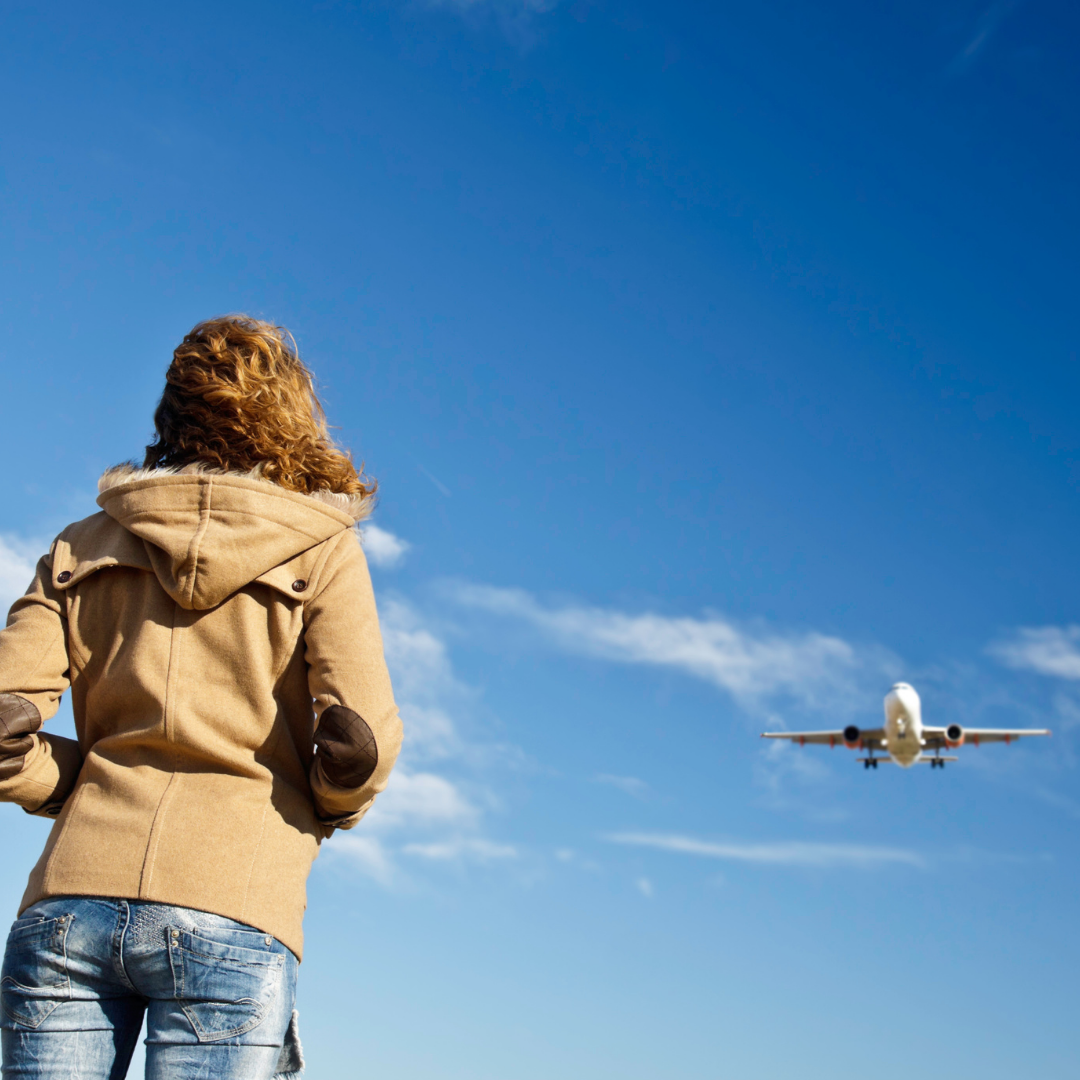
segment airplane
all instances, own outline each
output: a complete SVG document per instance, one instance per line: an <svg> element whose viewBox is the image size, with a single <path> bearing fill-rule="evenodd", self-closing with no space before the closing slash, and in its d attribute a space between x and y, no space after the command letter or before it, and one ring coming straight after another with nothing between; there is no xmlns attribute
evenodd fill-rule
<svg viewBox="0 0 1080 1080"><path fill-rule="evenodd" d="M885 723L883 728L863 729L850 725L841 730L804 732L765 732L762 738L791 740L801 745L843 745L850 749L866 750L867 756L856 759L867 769L877 768L880 761L891 762L906 768L918 762L927 762L933 767L944 768L945 763L958 760L956 756L941 756L942 748L956 749L966 744L978 746L993 742L1011 743L1015 739L1028 736L1050 736L1050 729L1003 729L965 728L956 723L943 727L929 727L922 722L920 696L909 684L901 682L894 685L884 699ZM933 756L926 756L925 752L933 750ZM887 756L875 756L876 750Z"/></svg>

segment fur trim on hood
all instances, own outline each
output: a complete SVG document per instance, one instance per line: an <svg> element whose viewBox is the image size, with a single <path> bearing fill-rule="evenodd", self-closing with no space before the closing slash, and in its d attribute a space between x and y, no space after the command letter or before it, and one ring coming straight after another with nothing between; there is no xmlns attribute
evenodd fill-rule
<svg viewBox="0 0 1080 1080"><path fill-rule="evenodd" d="M225 470L199 463L180 467L142 468L127 462L110 468L104 472L98 482L98 492L102 494L122 484L168 475L212 475L231 476L268 483L274 483L265 479L261 465L247 472ZM313 493L293 492L322 503L351 516L356 523L371 515L376 498L372 495L354 495L326 490L320 490Z"/></svg>

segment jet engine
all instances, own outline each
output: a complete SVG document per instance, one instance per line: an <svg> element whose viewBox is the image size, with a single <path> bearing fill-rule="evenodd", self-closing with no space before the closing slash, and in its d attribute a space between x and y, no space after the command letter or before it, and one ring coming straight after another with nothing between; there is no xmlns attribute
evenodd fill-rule
<svg viewBox="0 0 1080 1080"><path fill-rule="evenodd" d="M848 725L843 732L843 737L846 745L850 748L854 748L858 746L860 742L860 731L858 727L854 725Z"/></svg>
<svg viewBox="0 0 1080 1080"><path fill-rule="evenodd" d="M945 733L945 739L946 745L950 748L956 748L962 746L964 742L965 733L961 725L953 723L947 727Z"/></svg>

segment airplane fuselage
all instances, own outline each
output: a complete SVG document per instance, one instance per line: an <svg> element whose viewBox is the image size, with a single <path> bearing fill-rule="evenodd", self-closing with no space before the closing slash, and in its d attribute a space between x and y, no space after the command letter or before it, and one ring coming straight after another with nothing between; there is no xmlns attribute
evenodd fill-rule
<svg viewBox="0 0 1080 1080"><path fill-rule="evenodd" d="M899 683L894 686L884 699L885 722L884 726L886 747L893 760L900 766L909 767L919 760L923 751L922 732L921 701L917 692L907 683Z"/></svg>

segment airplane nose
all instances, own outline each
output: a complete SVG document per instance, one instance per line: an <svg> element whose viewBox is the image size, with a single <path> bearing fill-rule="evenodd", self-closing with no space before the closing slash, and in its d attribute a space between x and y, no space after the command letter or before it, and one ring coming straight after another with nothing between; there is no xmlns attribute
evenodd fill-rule
<svg viewBox="0 0 1080 1080"><path fill-rule="evenodd" d="M904 682L900 682L893 685L889 696L899 705L906 710L917 708L919 703L919 696L910 684Z"/></svg>

